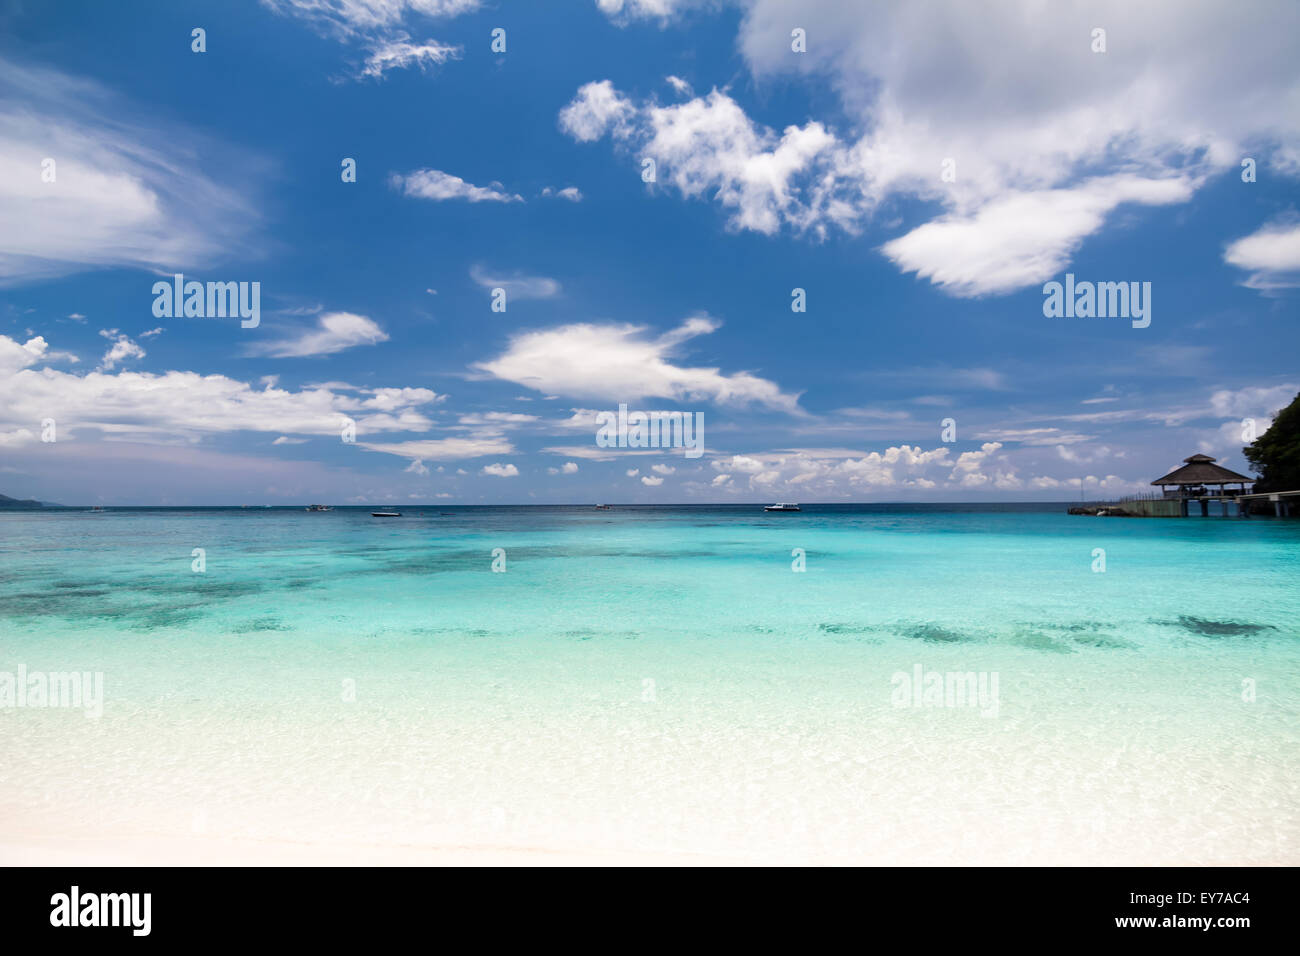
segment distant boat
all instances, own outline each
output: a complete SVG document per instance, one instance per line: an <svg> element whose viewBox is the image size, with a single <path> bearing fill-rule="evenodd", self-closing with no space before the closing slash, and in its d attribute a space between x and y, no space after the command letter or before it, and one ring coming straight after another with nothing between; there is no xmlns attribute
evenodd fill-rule
<svg viewBox="0 0 1300 956"><path fill-rule="evenodd" d="M402 517L401 513L396 511L381 511L371 513L373 517L391 518L392 517Z"/></svg>
<svg viewBox="0 0 1300 956"><path fill-rule="evenodd" d="M104 513L104 508L100 506L94 506L85 513Z"/></svg>
<svg viewBox="0 0 1300 956"><path fill-rule="evenodd" d="M797 512L802 511L798 503L777 503L764 507L765 512Z"/></svg>
<svg viewBox="0 0 1300 956"><path fill-rule="evenodd" d="M304 510L311 512L328 512L333 510L333 507L320 504L311 504Z"/></svg>
<svg viewBox="0 0 1300 956"><path fill-rule="evenodd" d="M611 510L611 506L606 504L599 504L599 503L595 505L595 510Z"/></svg>

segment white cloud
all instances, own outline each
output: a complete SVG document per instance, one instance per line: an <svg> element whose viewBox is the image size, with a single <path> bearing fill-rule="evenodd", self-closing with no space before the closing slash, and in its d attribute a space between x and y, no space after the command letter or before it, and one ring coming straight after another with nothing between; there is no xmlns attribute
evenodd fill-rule
<svg viewBox="0 0 1300 956"><path fill-rule="evenodd" d="M986 493L1067 488L1071 480L1042 475L1022 476L999 442L986 442L978 449L965 451L953 458L950 445L927 450L917 446L900 445L851 457L840 456L838 450L802 449L720 457L711 463L717 473L710 487L731 492L746 490L776 499L817 496L826 499L862 500L883 494L937 493L952 495L973 491ZM1116 494L1145 489L1144 481L1132 481L1111 475L1104 479L1089 475L1090 488ZM1037 452L1025 452L1021 458L1031 462L1038 457ZM1094 458L1104 457L1111 449L1097 448Z"/></svg>
<svg viewBox="0 0 1300 956"><path fill-rule="evenodd" d="M1253 417L1257 419L1267 418L1288 405L1300 390L1300 384L1288 383L1276 386L1251 386L1236 390L1222 389L1211 394L1209 413L1216 417L1246 418Z"/></svg>
<svg viewBox="0 0 1300 956"><path fill-rule="evenodd" d="M346 312L331 312L320 316L316 328L303 331L294 337L278 341L251 344L248 348L249 354L277 357L303 357L333 354L355 346L376 344L388 340L388 336L377 323L365 316Z"/></svg>
<svg viewBox="0 0 1300 956"><path fill-rule="evenodd" d="M158 114L133 118L140 111L96 83L48 69L20 66L0 58L0 286L95 268L125 266L171 271L212 264L230 248L248 249L247 232L260 219L243 182L237 188L219 183L200 170L199 156L210 155L204 135L177 126ZM247 163L235 152L222 152L227 175L238 175ZM42 181L47 159L53 161L53 182Z"/></svg>
<svg viewBox="0 0 1300 956"><path fill-rule="evenodd" d="M652 487L662 485L664 480L663 478L651 476L642 476L640 480L642 484Z"/></svg>
<svg viewBox="0 0 1300 956"><path fill-rule="evenodd" d="M36 336L21 344L15 340L0 334L0 375L14 372L51 359L48 344L42 336Z"/></svg>
<svg viewBox="0 0 1300 956"><path fill-rule="evenodd" d="M752 403L792 414L799 414L798 396L782 392L775 383L746 372L723 374L718 368L677 366L668 359L688 339L715 331L720 324L706 317L695 317L655 339L645 338L643 326L576 324L515 334L504 354L474 367L495 376L539 391L620 402L652 397L689 401L708 400L725 405L746 405Z"/></svg>
<svg viewBox="0 0 1300 956"><path fill-rule="evenodd" d="M551 446L542 448L541 453L593 461L610 461L630 456L652 456L661 454L660 450L616 449L603 448L594 444L590 446Z"/></svg>
<svg viewBox="0 0 1300 956"><path fill-rule="evenodd" d="M10 446L13 447L36 442L36 435L30 429L20 428L12 431L6 431L0 430L0 447ZM7 468L3 470L12 470Z"/></svg>
<svg viewBox="0 0 1300 956"><path fill-rule="evenodd" d="M988 429L974 434L975 438L1000 442L1013 442L1028 446L1037 446L1075 444L1091 440L1094 436L1066 431L1053 427L1040 427L1036 428L1010 429Z"/></svg>
<svg viewBox="0 0 1300 956"><path fill-rule="evenodd" d="M639 469L628 469L625 473L627 477L637 477L640 473Z"/></svg>
<svg viewBox="0 0 1300 956"><path fill-rule="evenodd" d="M999 294L1038 283L1064 267L1084 239L1103 229L1117 205L1181 203L1211 176L1236 173L1241 156L1254 156L1282 175L1300 175L1300 73L1294 69L1300 34L1300 6L1285 0L1265 1L1247 18L1223 4L1100 0L1086 4L1009 0L990 9L954 0L926 0L864 8L841 0L734 0L744 10L737 44L759 86L785 73L826 79L837 92L847 120L839 130L808 122L778 131L755 123L724 90L666 108L622 94L607 81L586 84L561 114L561 128L582 142L609 135L633 157L653 156L660 165L660 182L722 205L732 227L771 234L782 227L823 237L832 227L855 233L887 201L918 200L943 206L942 215L884 246L892 261L958 295ZM613 0L603 7L620 21L646 16L671 17L679 4L626 4ZM792 24L806 29L810 44L803 55L789 51ZM1091 52L1091 30L1100 23L1108 29L1109 52ZM954 162L951 182L940 177L947 159Z"/></svg>
<svg viewBox="0 0 1300 956"><path fill-rule="evenodd" d="M470 413L459 416L457 420L460 425L471 426L486 426L503 429L520 426L538 421L538 416L519 413L497 412L488 412L486 413Z"/></svg>
<svg viewBox="0 0 1300 956"><path fill-rule="evenodd" d="M1300 222L1290 221L1270 224L1229 244L1224 253L1224 262L1252 273L1242 284L1263 291L1300 286Z"/></svg>
<svg viewBox="0 0 1300 956"><path fill-rule="evenodd" d="M666 82L680 95L689 96L693 95L693 90L690 83L680 77L674 75L670 75L665 77Z"/></svg>
<svg viewBox="0 0 1300 956"><path fill-rule="evenodd" d="M632 102L617 92L609 80L587 83L579 89L574 99L560 111L558 121L561 129L580 142L589 142L599 139L612 129L619 139L628 136L631 131L628 122L637 111Z"/></svg>
<svg viewBox="0 0 1300 956"><path fill-rule="evenodd" d="M1077 464L1095 461L1111 456L1113 450L1104 445L1090 449L1078 447L1068 447L1064 445L1057 445L1056 450L1059 457L1066 462ZM1124 457L1122 452L1114 457Z"/></svg>
<svg viewBox="0 0 1300 956"><path fill-rule="evenodd" d="M42 337L21 344L0 334L0 425L26 426L50 416L59 422L60 438L88 428L120 438L159 442L196 441L203 436L249 431L271 433L279 436L326 435L338 438L344 419L355 422L358 434L429 429L433 423L418 410L441 397L429 389L348 389L356 395L321 386L292 391L268 385L261 388L218 374L201 375L191 371L169 371L159 374L101 369L81 376L48 367L60 355L50 352ZM503 454L499 444L481 454Z"/></svg>
<svg viewBox="0 0 1300 956"><path fill-rule="evenodd" d="M400 442L357 442L358 446L369 450L421 461L432 460L460 460L486 456L513 453L515 449L508 440L498 435L412 440Z"/></svg>
<svg viewBox="0 0 1300 956"><path fill-rule="evenodd" d="M397 27L413 15L431 18L448 18L475 11L481 6L481 0L262 0L263 4L277 13L299 17L344 37L366 34L384 33Z"/></svg>
<svg viewBox="0 0 1300 956"><path fill-rule="evenodd" d="M307 439L284 436L279 436L272 443L272 445L290 445L303 444L307 442Z"/></svg>
<svg viewBox="0 0 1300 956"><path fill-rule="evenodd" d="M655 473L666 476L674 474L676 472L676 468L672 466L663 464L657 464L651 467Z"/></svg>
<svg viewBox="0 0 1300 956"><path fill-rule="evenodd" d="M1107 214L1123 202L1156 205L1186 201L1195 189L1188 178L1150 179L1121 175L1090 181L1075 187L1034 192L1013 192L985 204L967 217L954 214L933 220L882 246L882 252L904 272L914 272L954 295L965 296L1004 293L1045 281L1062 271L1082 241L1101 227Z"/></svg>
<svg viewBox="0 0 1300 956"><path fill-rule="evenodd" d="M597 8L619 26L624 26L633 21L650 19L659 21L660 25L666 25L670 19L686 10L693 8L708 8L720 6L723 0L595 0Z"/></svg>
<svg viewBox="0 0 1300 956"><path fill-rule="evenodd" d="M574 462L566 462L561 469L562 473L567 474L573 474L579 472L579 466Z"/></svg>
<svg viewBox="0 0 1300 956"><path fill-rule="evenodd" d="M580 190L576 187L567 187L557 190L550 187L545 187L540 194L544 197L552 197L564 199L573 202L581 202L584 197Z"/></svg>
<svg viewBox="0 0 1300 956"><path fill-rule="evenodd" d="M783 224L824 234L824 221L834 221L847 228L855 228L853 211L826 184L834 185L833 179L801 189L795 186L795 178L812 177L836 160L837 140L819 123L811 122L802 127L790 126L781 135L753 123L733 99L716 89L706 96L673 106L636 106L606 82L586 84L560 115L561 128L579 141L593 141L610 132L615 140L656 161L657 181L671 184L686 198L711 198L732 212L729 226L774 235Z"/></svg>
<svg viewBox="0 0 1300 956"><path fill-rule="evenodd" d="M422 43L412 43L406 34L384 41L373 46L360 72L360 76L380 79L387 70L402 69L415 65L422 69L461 57L462 48L432 40Z"/></svg>
<svg viewBox="0 0 1300 956"><path fill-rule="evenodd" d="M109 349L104 355L99 366L100 371L113 370L119 363L129 359L137 359L146 357L145 350L125 334L120 333L118 329L99 330L101 336L110 340L111 344Z"/></svg>
<svg viewBox="0 0 1300 956"><path fill-rule="evenodd" d="M419 169L405 175L393 173L389 179L389 185L406 196L434 201L441 201L462 199L474 203L486 201L497 202L523 202L521 195L506 193L499 184L494 183L484 187L474 185L457 176L435 169Z"/></svg>
<svg viewBox="0 0 1300 956"><path fill-rule="evenodd" d="M502 477L513 477L518 476L519 472L516 466L511 463L495 463L484 466L481 470L481 474Z"/></svg>
<svg viewBox="0 0 1300 956"><path fill-rule="evenodd" d="M852 457L823 457L814 449L795 449L788 452L729 456L714 460L711 465L720 474L713 479L713 485L733 487L730 476L745 475L750 490L766 494L800 491L842 497L889 490L930 489L942 484L952 488L973 488L989 485L1005 489L1018 486L1013 470L998 464L999 443L986 443L979 450L962 453L956 461L951 460L949 446L926 451L918 446L893 446L882 452L871 452Z"/></svg>
<svg viewBox="0 0 1300 956"><path fill-rule="evenodd" d="M491 274L477 264L470 268L470 275L474 282L485 288L502 288L506 290L507 301L515 299L541 299L554 297L560 293L562 287L558 281L545 277L516 275L509 277Z"/></svg>
<svg viewBox="0 0 1300 956"><path fill-rule="evenodd" d="M429 474L429 470L420 459L415 459L403 470L406 472L416 474L421 476L425 476Z"/></svg>

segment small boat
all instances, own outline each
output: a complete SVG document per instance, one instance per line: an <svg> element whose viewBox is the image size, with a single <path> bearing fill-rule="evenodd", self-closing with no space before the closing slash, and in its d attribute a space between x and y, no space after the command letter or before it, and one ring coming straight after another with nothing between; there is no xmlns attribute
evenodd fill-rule
<svg viewBox="0 0 1300 956"><path fill-rule="evenodd" d="M765 512L800 512L802 508L796 503L778 503L770 505L764 507Z"/></svg>
<svg viewBox="0 0 1300 956"><path fill-rule="evenodd" d="M333 510L333 507L320 504L310 504L305 510L309 512L328 512Z"/></svg>
<svg viewBox="0 0 1300 956"><path fill-rule="evenodd" d="M373 517L381 517L385 518L396 517L402 517L401 513L397 511L380 511L371 513Z"/></svg>
<svg viewBox="0 0 1300 956"><path fill-rule="evenodd" d="M595 504L595 510L611 510L611 506L606 504Z"/></svg>

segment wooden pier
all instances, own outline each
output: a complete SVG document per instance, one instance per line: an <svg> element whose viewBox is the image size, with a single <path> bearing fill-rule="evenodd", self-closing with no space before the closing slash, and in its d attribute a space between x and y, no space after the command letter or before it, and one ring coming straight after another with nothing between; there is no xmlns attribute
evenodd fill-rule
<svg viewBox="0 0 1300 956"><path fill-rule="evenodd" d="M1248 515L1248 510L1240 503L1248 501L1260 501L1266 499L1273 504L1275 517L1290 517L1294 512L1300 514L1300 490L1280 492L1238 495L1237 499L1242 515Z"/></svg>
<svg viewBox="0 0 1300 956"><path fill-rule="evenodd" d="M1251 502L1266 499L1273 503L1275 515L1283 518L1300 512L1300 490L1257 494L1246 491L1251 479L1216 464L1214 458L1199 453L1183 460L1185 465L1150 483L1162 489L1158 492L1126 496L1116 501L1070 509L1072 513L1134 517L1188 517L1197 506L1202 517L1209 517L1211 503L1219 502L1218 515L1248 517ZM1229 485L1238 485L1237 489L1229 489Z"/></svg>

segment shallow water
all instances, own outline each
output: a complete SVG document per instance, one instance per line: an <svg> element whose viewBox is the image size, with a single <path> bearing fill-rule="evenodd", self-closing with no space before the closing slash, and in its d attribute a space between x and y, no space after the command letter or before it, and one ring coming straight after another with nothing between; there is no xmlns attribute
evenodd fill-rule
<svg viewBox="0 0 1300 956"><path fill-rule="evenodd" d="M902 862L1300 862L1300 523L1265 519L1095 519L1052 506L811 506L799 514L766 514L752 506L614 508L425 508L382 522L360 508L318 514L269 508L0 514L0 671L103 671L103 717L58 708L0 708L0 808L13 827L59 826L67 833L223 835L357 844L539 846L711 853L729 858ZM970 704L898 690L919 664L922 675L974 672L997 697ZM205 549L205 572L192 571L193 548ZM494 548L504 549L506 573L492 572Z"/></svg>

